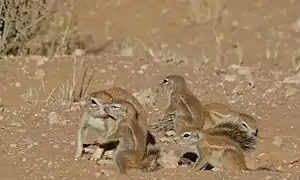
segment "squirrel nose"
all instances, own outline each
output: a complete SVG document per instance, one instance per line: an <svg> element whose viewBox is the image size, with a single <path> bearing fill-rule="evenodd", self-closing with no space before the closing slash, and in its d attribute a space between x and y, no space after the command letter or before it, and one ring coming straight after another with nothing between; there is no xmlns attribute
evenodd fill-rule
<svg viewBox="0 0 300 180"><path fill-rule="evenodd" d="M107 114L109 111L109 107L108 106L104 106L103 109Z"/></svg>
<svg viewBox="0 0 300 180"><path fill-rule="evenodd" d="M256 131L252 134L257 137L258 135L258 129L256 129Z"/></svg>

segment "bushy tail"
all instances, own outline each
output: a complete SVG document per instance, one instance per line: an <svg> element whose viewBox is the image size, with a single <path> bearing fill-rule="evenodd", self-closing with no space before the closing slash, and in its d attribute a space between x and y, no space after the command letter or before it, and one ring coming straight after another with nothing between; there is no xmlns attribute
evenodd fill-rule
<svg viewBox="0 0 300 180"><path fill-rule="evenodd" d="M160 156L160 152L161 152L160 148L156 145L149 144L147 147L147 151L146 152L147 156L151 157L156 158L158 159Z"/></svg>
<svg viewBox="0 0 300 180"><path fill-rule="evenodd" d="M243 150L247 152L250 152L255 150L256 148L256 137L251 135L246 131L243 128L240 124L233 121L227 121L218 124L212 128L204 130L208 133L212 135L216 135L223 136L227 137L238 143Z"/></svg>

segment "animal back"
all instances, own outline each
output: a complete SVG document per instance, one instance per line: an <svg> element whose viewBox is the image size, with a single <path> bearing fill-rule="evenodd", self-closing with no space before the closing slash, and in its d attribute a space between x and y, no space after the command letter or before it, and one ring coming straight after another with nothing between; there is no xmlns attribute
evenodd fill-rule
<svg viewBox="0 0 300 180"><path fill-rule="evenodd" d="M191 92L185 91L181 93L180 94L181 102L184 104L189 114L192 118L193 124L197 127L202 129L206 117L205 116L205 110L199 99L194 95Z"/></svg>

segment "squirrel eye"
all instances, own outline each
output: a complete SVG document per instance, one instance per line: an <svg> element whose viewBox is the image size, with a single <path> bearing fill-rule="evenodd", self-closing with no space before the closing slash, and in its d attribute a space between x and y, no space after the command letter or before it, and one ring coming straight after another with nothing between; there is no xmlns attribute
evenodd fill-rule
<svg viewBox="0 0 300 180"><path fill-rule="evenodd" d="M164 79L163 82L164 84L168 83L168 79Z"/></svg>
<svg viewBox="0 0 300 180"><path fill-rule="evenodd" d="M190 134L188 133L186 133L182 136L185 138L191 137L190 136Z"/></svg>
<svg viewBox="0 0 300 180"><path fill-rule="evenodd" d="M243 122L242 125L247 128L249 128L247 124Z"/></svg>
<svg viewBox="0 0 300 180"><path fill-rule="evenodd" d="M90 101L92 106L97 106L98 104L98 102L93 99L90 100L92 101Z"/></svg>

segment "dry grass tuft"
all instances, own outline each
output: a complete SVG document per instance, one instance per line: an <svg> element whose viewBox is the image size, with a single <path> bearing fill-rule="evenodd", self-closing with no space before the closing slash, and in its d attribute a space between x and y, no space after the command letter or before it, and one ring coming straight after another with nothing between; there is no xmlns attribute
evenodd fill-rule
<svg viewBox="0 0 300 180"><path fill-rule="evenodd" d="M222 1L223 0L188 0L189 18L191 21L197 24L204 24L212 20L214 21L219 20L221 19Z"/></svg>
<svg viewBox="0 0 300 180"><path fill-rule="evenodd" d="M56 1L52 1L32 0L31 1L25 0L17 0L11 1L7 0L3 0L0 4L0 52L3 56L3 54L18 54L19 50L23 47L25 42L33 38L39 30L43 21L47 20L54 12L54 6Z"/></svg>
<svg viewBox="0 0 300 180"><path fill-rule="evenodd" d="M53 0L13 0L15 1L4 0L0 1L0 55L27 55L31 54L47 56L52 56L62 54L71 54L78 49L82 49L87 50L93 54L102 51L102 47L95 43L93 37L88 34L82 34L77 31L77 18L74 11L76 3L72 0L63 1Z"/></svg>
<svg viewBox="0 0 300 180"><path fill-rule="evenodd" d="M94 76L94 71L93 69L90 73L90 76L87 78L89 71L89 69L88 68L84 68L82 66L84 65L82 63L81 66L83 69L83 73L81 81L79 85L79 91L77 91L75 90L78 84L78 77L79 77L76 72L76 58L74 59L73 68L72 78L71 83L68 79L66 82L66 83L61 85L58 89L59 90L56 99L66 104L70 107L73 104L71 103L80 102L84 98L89 87Z"/></svg>
<svg viewBox="0 0 300 180"><path fill-rule="evenodd" d="M46 87L41 79L41 84L39 88L30 88L26 89L22 96L23 99L26 104L33 104L37 106L44 104L55 103L53 104L65 105L69 107L74 103L80 103L83 101L87 94L86 94L94 76L94 70L91 71L87 68L83 68L83 61L78 63L76 56L73 61L72 72L72 76L63 83L56 87L50 89ZM79 69L83 70L83 74L80 75L82 71L78 71L77 67L79 63ZM79 76L83 76L80 82L79 80ZM78 91L75 89L79 89Z"/></svg>

